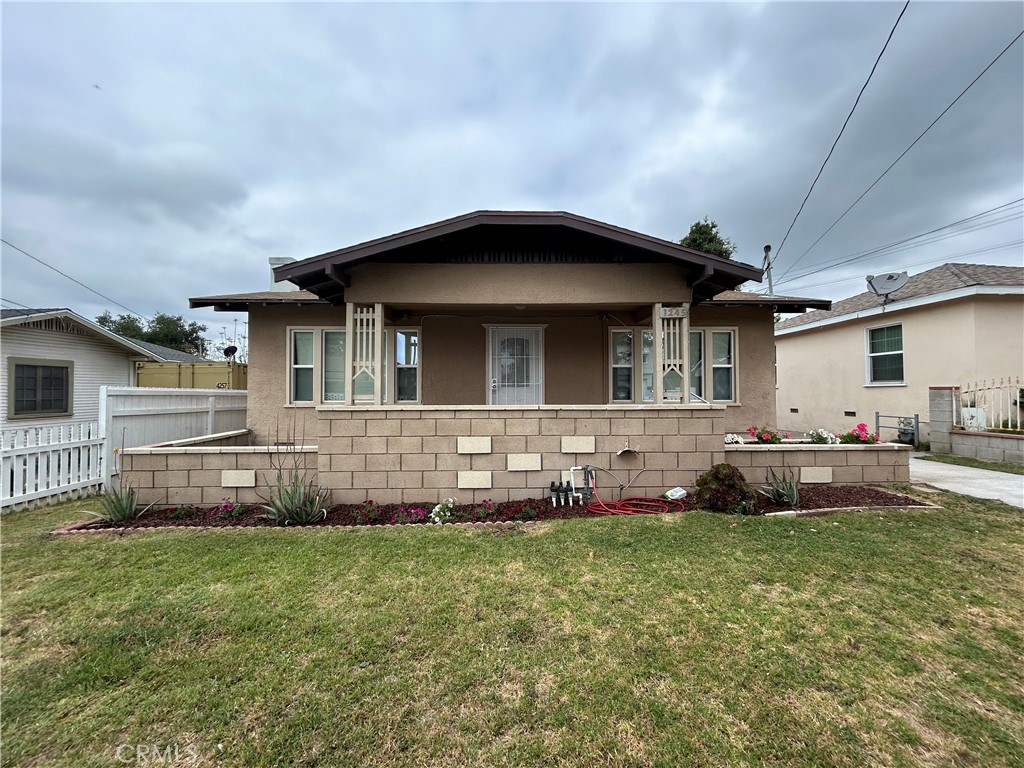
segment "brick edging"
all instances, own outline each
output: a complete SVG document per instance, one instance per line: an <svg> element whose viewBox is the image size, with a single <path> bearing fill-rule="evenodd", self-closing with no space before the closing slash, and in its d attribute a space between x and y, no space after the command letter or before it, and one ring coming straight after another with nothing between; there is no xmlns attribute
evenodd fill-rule
<svg viewBox="0 0 1024 768"><path fill-rule="evenodd" d="M427 528L440 527L500 531L512 531L534 524L539 521L460 522L456 523L428 524L419 523L368 525L337 525L257 526L244 525L202 526L181 525L104 528L86 528L96 521L81 521L52 531L50 535L109 534L123 535L130 533L154 531L183 530L206 531L241 530L306 530L337 529L346 530L384 528Z"/></svg>

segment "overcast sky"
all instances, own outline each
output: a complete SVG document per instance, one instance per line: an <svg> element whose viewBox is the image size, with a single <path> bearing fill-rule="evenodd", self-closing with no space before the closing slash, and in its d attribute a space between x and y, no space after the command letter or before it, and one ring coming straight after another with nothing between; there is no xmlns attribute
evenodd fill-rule
<svg viewBox="0 0 1024 768"><path fill-rule="evenodd" d="M866 250L910 237L1024 197L1024 40L1018 41L901 162L808 254L805 250L1024 27L1024 3L911 3L826 170L781 252L781 241L903 5L902 3L570 4L3 4L2 187L3 238L140 314L168 312L206 323L213 338L236 316L187 309L188 297L265 289L269 284L268 256L305 257L478 209L565 210L675 241L706 214L740 247L736 258L760 266L765 242L776 248L776 292L839 299L862 291L864 274L906 269L914 274L946 261L1022 264L1022 206L1009 206L1001 223L934 243L793 278ZM4 245L2 271L3 306L69 307L88 317L123 310Z"/></svg>

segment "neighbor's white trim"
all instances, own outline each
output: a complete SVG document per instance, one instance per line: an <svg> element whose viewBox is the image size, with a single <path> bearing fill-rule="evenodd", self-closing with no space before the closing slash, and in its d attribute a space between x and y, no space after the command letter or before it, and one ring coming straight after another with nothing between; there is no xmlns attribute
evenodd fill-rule
<svg viewBox="0 0 1024 768"><path fill-rule="evenodd" d="M1024 295L1024 286L970 286L963 288L891 303L883 307L876 307L831 317L789 328L774 330L777 337L823 327L910 309L973 296L986 295Z"/></svg>

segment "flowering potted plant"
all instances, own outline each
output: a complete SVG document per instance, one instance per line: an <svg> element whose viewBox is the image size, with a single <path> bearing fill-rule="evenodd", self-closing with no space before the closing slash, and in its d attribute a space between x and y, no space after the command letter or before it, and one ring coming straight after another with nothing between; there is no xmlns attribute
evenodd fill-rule
<svg viewBox="0 0 1024 768"><path fill-rule="evenodd" d="M869 434L866 423L859 423L851 431L838 435L840 443L849 444L875 444L879 442L878 435Z"/></svg>

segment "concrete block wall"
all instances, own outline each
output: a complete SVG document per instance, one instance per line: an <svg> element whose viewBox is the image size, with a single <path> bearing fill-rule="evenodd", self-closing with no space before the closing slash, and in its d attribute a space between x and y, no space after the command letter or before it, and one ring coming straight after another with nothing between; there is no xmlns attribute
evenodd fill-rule
<svg viewBox="0 0 1024 768"><path fill-rule="evenodd" d="M825 445L821 444L743 445L725 445L725 460L740 469L747 481L753 484L765 484L770 476L769 468L774 469L777 475L794 473L803 485L826 483L843 484L908 483L910 479L909 468L911 446L889 443L881 443L874 445Z"/></svg>
<svg viewBox="0 0 1024 768"><path fill-rule="evenodd" d="M464 409L324 409L320 411L318 482L332 490L334 503L357 503L369 498L382 503L436 502L451 496L464 503L537 498L546 495L551 482L567 479L569 467L590 464L609 469L626 482L641 468L647 469L629 489L627 495L658 495L675 486L694 487L697 475L724 460L724 409L594 407L590 408ZM613 499L618 498L618 485L608 474L598 473L598 491ZM617 455L627 444L632 451Z"/></svg>
<svg viewBox="0 0 1024 768"><path fill-rule="evenodd" d="M958 430L949 433L950 447L949 453L960 456L976 458L982 460L1024 464L1024 436L986 432L974 432Z"/></svg>
<svg viewBox="0 0 1024 768"><path fill-rule="evenodd" d="M930 451L938 453L952 453L950 434L953 430L954 420L954 404L956 387L948 386L929 387Z"/></svg>
<svg viewBox="0 0 1024 768"><path fill-rule="evenodd" d="M121 481L137 489L141 503L162 506L191 505L211 506L226 498L239 503L259 503L267 497L269 489L275 484L278 469L304 472L313 480L317 467L317 450L315 446L277 447L206 446L165 448L153 447L128 449L121 456Z"/></svg>

